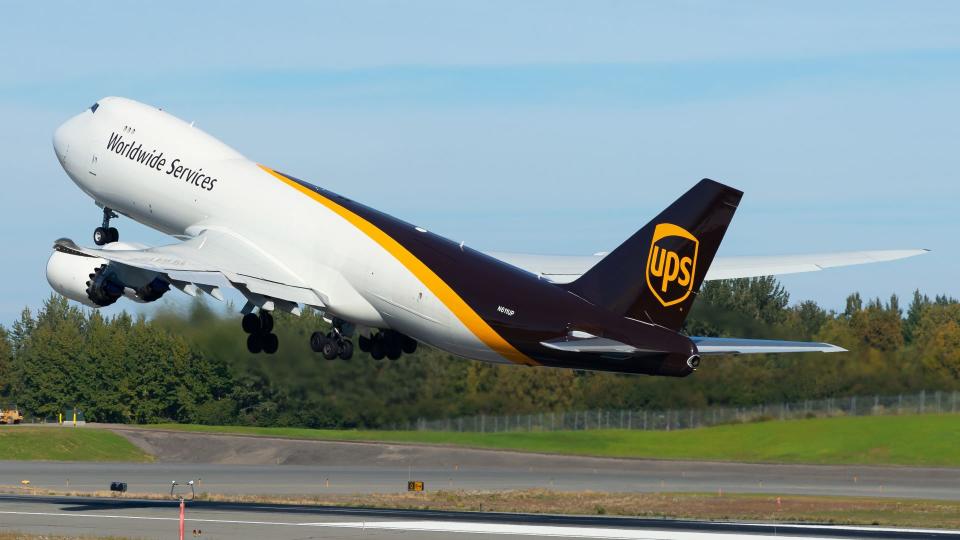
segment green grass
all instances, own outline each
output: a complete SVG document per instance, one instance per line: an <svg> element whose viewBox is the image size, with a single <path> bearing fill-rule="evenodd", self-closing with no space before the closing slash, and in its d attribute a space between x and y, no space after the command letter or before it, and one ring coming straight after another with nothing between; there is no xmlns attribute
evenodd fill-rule
<svg viewBox="0 0 960 540"><path fill-rule="evenodd" d="M516 433L464 433L385 431L328 430L163 424L149 427L179 430L325 440L374 441L455 445L482 448L612 457L827 464L861 464L960 467L960 414L862 417L842 417L763 422L667 432L612 430Z"/></svg>
<svg viewBox="0 0 960 540"><path fill-rule="evenodd" d="M56 427L0 426L0 459L7 460L97 461L138 462L149 462L152 458L123 437L107 430L90 428Z"/></svg>

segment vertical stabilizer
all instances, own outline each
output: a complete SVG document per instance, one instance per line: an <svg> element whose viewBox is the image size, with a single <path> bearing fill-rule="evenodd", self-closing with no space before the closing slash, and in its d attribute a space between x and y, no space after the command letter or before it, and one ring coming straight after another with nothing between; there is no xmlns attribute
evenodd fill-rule
<svg viewBox="0 0 960 540"><path fill-rule="evenodd" d="M565 286L568 290L593 303L621 315L679 330L687 316L697 292L722 240L742 196L742 192L709 179L704 179L697 184L577 280Z"/></svg>

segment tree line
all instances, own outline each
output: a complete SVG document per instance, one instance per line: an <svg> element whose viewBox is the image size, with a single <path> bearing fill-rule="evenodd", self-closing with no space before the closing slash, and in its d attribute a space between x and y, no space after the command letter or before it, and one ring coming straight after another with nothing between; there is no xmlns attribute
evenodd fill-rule
<svg viewBox="0 0 960 540"><path fill-rule="evenodd" d="M905 311L896 295L885 301L850 295L842 312L826 311L811 300L790 306L789 295L773 277L706 282L684 330L690 334L825 341L850 349L849 354L707 357L695 375L681 379L498 365L460 359L427 346L396 361L376 360L358 351L351 361L327 361L308 348L309 334L328 327L318 312L309 310L299 317L278 313L276 324L282 347L276 355L250 355L245 348L236 312L220 315L200 300L181 311L168 306L150 319L125 313L111 317L72 304L53 294L35 313L26 308L9 329L0 327L0 398L37 417L53 418L60 411L77 406L89 421L130 423L175 422L226 424L373 428L415 420L486 414L515 414L582 409L660 409L719 405L736 406L841 396L960 389L960 301L946 296L929 297L916 291Z"/></svg>

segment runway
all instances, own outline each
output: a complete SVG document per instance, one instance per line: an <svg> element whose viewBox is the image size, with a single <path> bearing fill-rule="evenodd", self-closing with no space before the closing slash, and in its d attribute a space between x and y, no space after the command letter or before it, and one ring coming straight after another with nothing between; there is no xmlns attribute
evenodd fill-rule
<svg viewBox="0 0 960 540"><path fill-rule="evenodd" d="M259 539L350 538L379 539L383 538L474 539L501 538L505 535L538 538L587 538L673 540L721 539L747 535L757 540L771 539L786 536L797 538L937 538L960 539L960 534L935 530L707 522L627 518L590 517L372 509L197 502L188 504L185 523L187 537L202 538ZM132 536L139 538L171 538L179 527L177 502L127 499L98 499L57 497L0 496L0 520L5 530L36 534Z"/></svg>
<svg viewBox="0 0 960 540"><path fill-rule="evenodd" d="M64 491L97 491L107 489L111 481L127 482L130 491L140 493L168 493L171 481L199 480L197 491L225 494L306 495L400 492L405 490L408 479L424 481L427 489L492 490L542 488L571 491L640 492L702 492L795 494L914 498L960 500L960 471L948 469L776 465L626 460L517 455L498 453L496 465L434 465L394 463L379 463L372 465L261 465L186 463L146 463L24 462L0 461L0 485L13 486L27 479L32 487Z"/></svg>

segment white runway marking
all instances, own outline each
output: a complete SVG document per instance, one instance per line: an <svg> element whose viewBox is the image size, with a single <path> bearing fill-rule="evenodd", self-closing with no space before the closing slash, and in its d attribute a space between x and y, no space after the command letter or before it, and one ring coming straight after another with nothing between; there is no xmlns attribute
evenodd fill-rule
<svg viewBox="0 0 960 540"><path fill-rule="evenodd" d="M438 521L357 521L331 522L296 522L187 518L185 522L272 526L367 529L405 531L415 531L425 533L444 533L485 534L621 540L721 540L744 537L743 533L697 532L691 531L643 530L615 528L572 526L524 525L472 522ZM35 516L156 521L178 521L177 517L139 516L127 515L83 513L0 511L0 514ZM944 530L892 529L853 527L776 525L785 529L806 527L827 529L864 530L880 530L898 532L928 532L949 533ZM752 540L782 540L782 537L774 535L750 534ZM813 536L794 536L795 539L818 538ZM762 524L743 524L760 526Z"/></svg>

